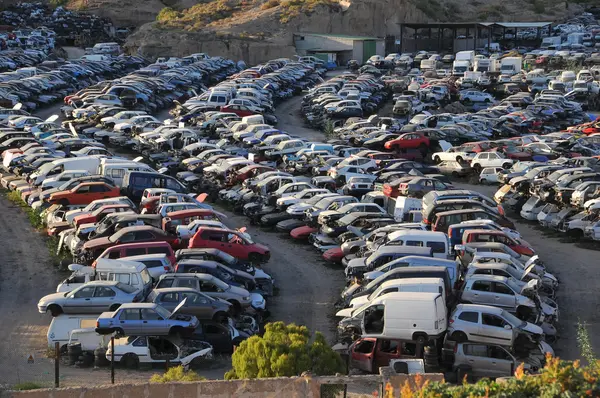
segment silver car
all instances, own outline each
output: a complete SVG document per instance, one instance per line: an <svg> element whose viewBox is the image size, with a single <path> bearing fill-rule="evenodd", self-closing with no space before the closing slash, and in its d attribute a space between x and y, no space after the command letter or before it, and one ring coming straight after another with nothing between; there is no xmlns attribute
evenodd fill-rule
<svg viewBox="0 0 600 398"><path fill-rule="evenodd" d="M231 303L222 299L214 298L190 288L170 288L156 289L151 292L145 301L158 304L170 311L174 310L183 299L187 299L185 304L180 310L181 313L193 315L200 319L213 319L217 321L222 321L228 317Z"/></svg>
<svg viewBox="0 0 600 398"><path fill-rule="evenodd" d="M186 298L175 308L174 312L170 312L158 304L150 303L132 303L123 305L115 311L102 313L97 320L96 332L99 334L106 334L117 333L117 335L128 335L133 336L146 335L159 336L164 335L191 334L199 324L198 320L195 316L187 315L177 314L178 309L185 305Z"/></svg>
<svg viewBox="0 0 600 398"><path fill-rule="evenodd" d="M451 316L447 332L450 338L456 341L461 342L467 341L505 345L512 346L516 339L519 338L518 342L528 342L527 340L521 340L519 336L525 336L533 344L538 343L541 339L543 335L543 331L541 327L519 319L505 310L500 308L486 305L462 304L458 304Z"/></svg>
<svg viewBox="0 0 600 398"><path fill-rule="evenodd" d="M121 304L143 301L143 292L129 285L114 281L91 281L78 288L66 293L56 293L45 296L38 301L38 309L40 313L51 312L52 316L57 316L63 313L78 314L99 314L105 311L114 311L119 308Z"/></svg>

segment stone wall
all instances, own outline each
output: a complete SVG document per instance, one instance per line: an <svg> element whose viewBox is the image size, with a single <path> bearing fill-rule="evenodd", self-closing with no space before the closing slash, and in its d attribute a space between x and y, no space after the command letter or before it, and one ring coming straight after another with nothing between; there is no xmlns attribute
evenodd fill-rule
<svg viewBox="0 0 600 398"><path fill-rule="evenodd" d="M400 388L407 381L414 385L415 381L415 376L400 375L382 371L382 375L350 376L278 378L227 381L223 380L192 383L145 384L121 384L105 386L73 388L45 389L26 391L6 391L0 394L0 398L164 398L168 397L187 398L269 398L275 397L298 398L320 398L322 384L348 384L349 392L354 387L390 382L394 389L396 397L399 397ZM426 374L421 376L421 380L443 381L443 374Z"/></svg>

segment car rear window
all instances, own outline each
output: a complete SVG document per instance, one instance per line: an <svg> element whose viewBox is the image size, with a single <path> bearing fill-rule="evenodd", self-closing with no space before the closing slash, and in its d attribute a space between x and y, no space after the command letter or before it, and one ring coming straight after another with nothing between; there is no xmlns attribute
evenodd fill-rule
<svg viewBox="0 0 600 398"><path fill-rule="evenodd" d="M426 245L427 247L432 248L433 253L438 253L445 254L446 252L446 245L442 242L427 242Z"/></svg>
<svg viewBox="0 0 600 398"><path fill-rule="evenodd" d="M146 266L148 268L161 268L164 266L162 262L159 260L146 260L142 261Z"/></svg>
<svg viewBox="0 0 600 398"><path fill-rule="evenodd" d="M170 278L166 279L164 279L160 280L156 287L157 289L162 288L168 288L172 287L174 283L174 279Z"/></svg>
<svg viewBox="0 0 600 398"><path fill-rule="evenodd" d="M147 253L150 254L164 254L168 256L169 256L172 254L168 247L150 247L147 249Z"/></svg>
<svg viewBox="0 0 600 398"><path fill-rule="evenodd" d="M126 249L125 252L125 256L133 256L142 255L146 254L146 248L132 248L130 249Z"/></svg>

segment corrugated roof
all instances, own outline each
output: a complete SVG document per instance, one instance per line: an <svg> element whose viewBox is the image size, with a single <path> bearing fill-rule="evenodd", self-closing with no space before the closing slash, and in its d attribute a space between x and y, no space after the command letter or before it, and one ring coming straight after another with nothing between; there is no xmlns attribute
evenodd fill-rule
<svg viewBox="0 0 600 398"><path fill-rule="evenodd" d="M552 22L498 22L494 23L490 24L507 28L533 28L544 27L552 24ZM482 25L487 25L486 23L482 23Z"/></svg>
<svg viewBox="0 0 600 398"><path fill-rule="evenodd" d="M295 36L315 36L322 37L341 38L355 40L385 40L382 38L375 37L359 36L346 35L338 34L330 34L308 33L295 33Z"/></svg>

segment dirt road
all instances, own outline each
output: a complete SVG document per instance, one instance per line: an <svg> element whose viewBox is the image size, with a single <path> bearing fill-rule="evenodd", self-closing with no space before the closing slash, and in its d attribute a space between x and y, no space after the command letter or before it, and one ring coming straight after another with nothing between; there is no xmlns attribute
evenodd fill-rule
<svg viewBox="0 0 600 398"><path fill-rule="evenodd" d="M592 344L596 350L600 350L600 297L597 293L598 280L600 279L600 264L597 260L600 252L591 249L599 247L592 244L579 244L562 240L562 236L541 228L535 223L526 222L514 213L511 217L525 240L532 244L537 253L545 263L550 272L560 278L560 289L558 293L558 303L560 312L558 327L560 338L555 348L557 355L565 359L577 359L581 357L576 338L577 324L581 322L587 325ZM280 107L285 114L276 113L280 119L286 121L279 126L291 134L300 136L313 140L324 140L324 134L305 127L304 122L298 112L288 112L283 109L299 109L302 101L301 97L295 97L286 102L285 107ZM457 183L456 187L475 190L492 197L498 187Z"/></svg>

